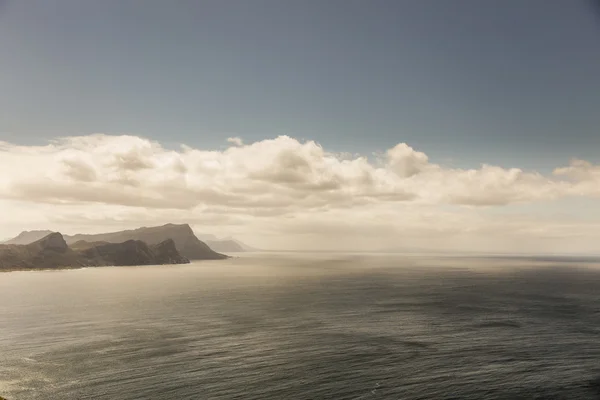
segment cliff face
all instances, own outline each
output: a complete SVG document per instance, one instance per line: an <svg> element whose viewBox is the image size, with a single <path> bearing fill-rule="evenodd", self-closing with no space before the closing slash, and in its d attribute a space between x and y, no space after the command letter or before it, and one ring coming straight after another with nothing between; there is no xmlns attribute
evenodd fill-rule
<svg viewBox="0 0 600 400"><path fill-rule="evenodd" d="M100 234L92 235L83 235L65 236L67 243L71 244L82 240L88 242L99 242L120 243L132 240L142 241L150 245L157 245L171 238L176 248L181 255L189 259L208 260L215 260L227 258L227 256L218 253L214 251L207 245L195 236L190 226L186 224L179 225L171 224L161 226L155 227L147 227L131 230Z"/></svg>
<svg viewBox="0 0 600 400"><path fill-rule="evenodd" d="M141 241L130 240L122 243L110 243L102 242L90 243L82 241L77 242L70 248L60 233L51 233L51 234L33 243L26 245L0 245L0 269L38 269L92 266L105 266L110 265L119 266L173 264L189 263L188 259L180 255L172 240L166 240L158 244L150 246Z"/></svg>
<svg viewBox="0 0 600 400"><path fill-rule="evenodd" d="M175 243L172 239L168 239L156 245L149 246L151 250L155 256L155 260L160 264L168 264L189 263L189 259L188 259L180 254L177 249Z"/></svg>
<svg viewBox="0 0 600 400"><path fill-rule="evenodd" d="M68 247L64 239L60 233L52 233L41 239L26 245L0 245L0 269L24 269L68 267L73 266L73 267L82 266L77 254Z"/></svg>
<svg viewBox="0 0 600 400"><path fill-rule="evenodd" d="M104 242L94 243L79 242L72 247L76 249L87 265L107 265L124 266L143 265L176 264L189 263L188 259L180 255L176 249L173 241L169 239L156 245L149 246L144 242L137 240L129 240L122 243L108 243Z"/></svg>

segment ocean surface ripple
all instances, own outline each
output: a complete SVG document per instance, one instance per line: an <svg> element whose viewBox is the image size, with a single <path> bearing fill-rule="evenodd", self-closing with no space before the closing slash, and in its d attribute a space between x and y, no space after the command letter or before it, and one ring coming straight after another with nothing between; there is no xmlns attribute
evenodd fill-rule
<svg viewBox="0 0 600 400"><path fill-rule="evenodd" d="M0 273L0 395L10 400L49 399L123 399L287 399L600 399L600 267L579 262L508 259L322 255L312 256L262 254L215 262L204 262L181 266L100 268L58 271Z"/></svg>

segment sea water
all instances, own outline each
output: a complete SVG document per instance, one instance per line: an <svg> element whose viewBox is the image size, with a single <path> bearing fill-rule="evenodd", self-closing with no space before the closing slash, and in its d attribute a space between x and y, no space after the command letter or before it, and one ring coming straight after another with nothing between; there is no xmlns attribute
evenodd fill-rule
<svg viewBox="0 0 600 400"><path fill-rule="evenodd" d="M0 273L0 394L9 400L154 399L534 399L600 399L600 268L582 261L455 257L318 254L257 254L223 261L197 262L190 265L92 268L77 270Z"/></svg>

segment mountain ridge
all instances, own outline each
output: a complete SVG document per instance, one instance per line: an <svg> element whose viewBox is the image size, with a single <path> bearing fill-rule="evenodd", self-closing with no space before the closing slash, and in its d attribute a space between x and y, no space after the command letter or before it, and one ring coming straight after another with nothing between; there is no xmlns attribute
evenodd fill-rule
<svg viewBox="0 0 600 400"><path fill-rule="evenodd" d="M202 260L214 260L225 259L228 257L211 249L208 245L197 238L191 228L188 224L166 224L161 226L145 227L129 230L119 231L97 234L78 234L70 236L65 236L65 240L70 244L82 240L90 242L94 242L103 241L113 243L118 243L130 240L140 240L150 245L154 245L168 239L172 239L181 255L189 259Z"/></svg>
<svg viewBox="0 0 600 400"><path fill-rule="evenodd" d="M77 246L69 247L62 234L53 232L48 235L32 243L24 245L14 244L0 244L0 270L58 269L63 268L74 268L92 266L123 266L190 263L188 259L182 256L177 250L173 240L169 239L154 245L149 245L141 241L131 240L121 243L107 243L101 242L93 243L78 241Z"/></svg>
<svg viewBox="0 0 600 400"><path fill-rule="evenodd" d="M13 238L8 239L0 243L1 244L7 244L24 245L29 244L36 241L41 239L50 234L54 231L46 230L33 230L31 231L23 231Z"/></svg>
<svg viewBox="0 0 600 400"><path fill-rule="evenodd" d="M215 260L227 258L222 252L235 252L254 251L256 250L232 238L220 239L213 235L206 235L195 234L189 224L175 224L171 223L159 226L143 227L134 229L93 234L84 234L64 235L65 241L70 245L81 241L92 242L120 243L130 240L140 240L150 245L157 244L168 239L173 239L176 247L181 254L189 259L202 260L202 259ZM32 231L24 231L15 237L4 242L3 244L29 244L46 236L53 232L48 230L34 230ZM205 239L200 241L199 237Z"/></svg>

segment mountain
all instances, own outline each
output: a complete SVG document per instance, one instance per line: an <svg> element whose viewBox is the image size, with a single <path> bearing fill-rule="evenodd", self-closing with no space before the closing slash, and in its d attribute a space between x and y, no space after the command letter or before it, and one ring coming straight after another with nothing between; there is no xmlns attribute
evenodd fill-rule
<svg viewBox="0 0 600 400"><path fill-rule="evenodd" d="M70 266L79 266L77 255L68 247L64 239L60 233L51 233L41 239L27 245L7 244L0 245L0 269L19 269L42 268L55 268L61 266L65 267Z"/></svg>
<svg viewBox="0 0 600 400"><path fill-rule="evenodd" d="M197 238L188 224L168 224L163 226L138 228L138 229L91 235L81 234L70 236L64 236L68 244L75 243L82 240L88 242L97 242L120 243L131 240L142 241L150 245L156 245L168 239L172 239L176 248L181 255L189 259L212 260L224 259L228 257L214 251L206 244Z"/></svg>
<svg viewBox="0 0 600 400"><path fill-rule="evenodd" d="M195 233L196 237L198 237L198 239L205 242L205 243L209 241L216 241L220 239L216 236L212 234L200 234L196 232Z"/></svg>
<svg viewBox="0 0 600 400"><path fill-rule="evenodd" d="M83 241L78 241L70 247L78 253L83 262L87 265L116 265L120 266L147 265L178 264L189 263L188 259L184 257L178 252L172 239L168 239L158 244L149 246L145 242L137 240L129 240L122 243L115 243L99 242L91 243Z"/></svg>
<svg viewBox="0 0 600 400"><path fill-rule="evenodd" d="M173 240L169 239L155 245L150 246L141 241L130 240L122 243L91 243L80 241L69 247L61 233L54 232L39 240L26 245L0 245L0 270L15 269L39 269L113 265L117 266L138 265L173 264L189 263L188 259L180 255L176 248Z"/></svg>
<svg viewBox="0 0 600 400"><path fill-rule="evenodd" d="M220 252L226 253L233 252L242 252L246 251L239 243L234 240L207 240L206 243L209 247L215 251Z"/></svg>
<svg viewBox="0 0 600 400"><path fill-rule="evenodd" d="M196 233L196 236L205 242L209 247L215 251L220 252L226 253L233 252L245 252L260 251L239 241L232 237L218 238L217 236L210 234L200 234Z"/></svg>
<svg viewBox="0 0 600 400"><path fill-rule="evenodd" d="M227 238L222 240L231 240L238 244L243 250L241 251L254 252L263 251L248 245L236 239L231 238Z"/></svg>
<svg viewBox="0 0 600 400"><path fill-rule="evenodd" d="M23 231L17 236L2 243L3 244L7 244L24 245L32 243L43 238L54 232L47 230L35 230L33 231Z"/></svg>
<svg viewBox="0 0 600 400"><path fill-rule="evenodd" d="M131 240L144 242L149 245L156 245L168 239L172 239L178 252L183 256L189 259L196 259L215 260L228 258L227 256L217 253L206 244L197 238L189 225L185 224L178 225L174 224L168 224L163 226L151 227L145 227L137 229L99 234L87 235L89 234L64 235L65 240L69 245L81 241L92 243L100 242L113 243L122 243ZM51 231L40 230L38 231L24 231L16 237L7 241L3 244L8 244L23 245L32 243L52 233Z"/></svg>

